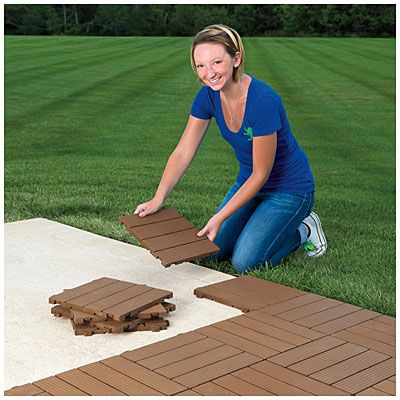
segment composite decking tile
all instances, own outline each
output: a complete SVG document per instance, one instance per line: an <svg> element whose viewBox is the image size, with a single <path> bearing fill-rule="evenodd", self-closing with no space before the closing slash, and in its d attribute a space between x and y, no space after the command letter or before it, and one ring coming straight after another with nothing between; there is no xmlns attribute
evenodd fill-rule
<svg viewBox="0 0 400 400"><path fill-rule="evenodd" d="M388 356L371 350L369 350L360 354L338 363L332 366L319 371L311 375L309 375L313 378L328 384L333 384L370 367L390 359ZM384 377L380 380L386 379Z"/></svg>
<svg viewBox="0 0 400 400"><path fill-rule="evenodd" d="M313 340L326 336L321 333L308 328L303 327L291 322L281 319L271 315L263 313L264 312L257 310L259 311L252 311L245 314L246 318L251 318L264 323L270 326L284 330L298 336L300 336L306 339Z"/></svg>
<svg viewBox="0 0 400 400"><path fill-rule="evenodd" d="M333 386L346 391L352 394L355 394L384 380L393 375L396 371L395 359L391 358L379 364L377 364L340 381L333 384Z"/></svg>
<svg viewBox="0 0 400 400"><path fill-rule="evenodd" d="M181 392L175 395L178 396L200 396L202 395L198 393L193 391L194 390L188 390Z"/></svg>
<svg viewBox="0 0 400 400"><path fill-rule="evenodd" d="M396 393L396 383L388 379L374 385L373 388L377 389L388 394L389 395L395 395Z"/></svg>
<svg viewBox="0 0 400 400"><path fill-rule="evenodd" d="M286 367L304 360L311 357L319 354L331 349L339 346L345 343L344 341L333 337L328 336L316 340L279 354L271 357L267 360L280 365Z"/></svg>
<svg viewBox="0 0 400 400"><path fill-rule="evenodd" d="M123 357L117 356L101 360L100 362L144 384L166 395L173 395L185 390L190 387L184 386L179 383L169 379Z"/></svg>
<svg viewBox="0 0 400 400"><path fill-rule="evenodd" d="M206 338L206 336L197 332L188 332L186 333L182 333L170 338L165 339L161 341L133 350L122 353L121 356L126 358L132 361L138 361L153 357L174 349L178 348L187 344L195 342Z"/></svg>
<svg viewBox="0 0 400 400"><path fill-rule="evenodd" d="M119 222L123 224L128 227L134 227L153 223L182 217L177 211L170 207L164 208L158 211L157 213L149 215L145 217L139 217L138 214L134 214L126 215L119 217Z"/></svg>
<svg viewBox="0 0 400 400"><path fill-rule="evenodd" d="M326 298L320 300L288 311L286 311L275 315L278 317L289 321L293 321L301 319L318 313L322 311L325 311L333 307L337 307L338 305L343 304L339 301L332 299Z"/></svg>
<svg viewBox="0 0 400 400"><path fill-rule="evenodd" d="M324 323L344 316L352 313L361 309L362 308L349 304L341 304L337 306L329 309L303 318L297 319L294 321L295 323L306 327L311 328Z"/></svg>
<svg viewBox="0 0 400 400"><path fill-rule="evenodd" d="M86 396L90 393L85 392L70 384L55 376L50 377L33 382L34 385L37 386L53 396Z"/></svg>
<svg viewBox="0 0 400 400"><path fill-rule="evenodd" d="M212 381L212 382L229 390L233 391L236 395L247 396L269 396L274 394L264 389L249 382L243 380L236 376L229 374L216 379Z"/></svg>
<svg viewBox="0 0 400 400"><path fill-rule="evenodd" d="M113 283L118 280L106 277L101 278L97 279L72 289L66 289L62 292L54 295L49 298L49 303L53 304L60 303L67 301L70 299L86 294L101 287L106 286Z"/></svg>
<svg viewBox="0 0 400 400"><path fill-rule="evenodd" d="M316 330L326 334L331 334L350 327L361 323L372 318L376 317L379 313L365 309L360 310L350 314L333 320L313 327Z"/></svg>
<svg viewBox="0 0 400 400"><path fill-rule="evenodd" d="M137 314L137 318L144 319L150 319L156 317L164 317L167 315L167 311L165 307L161 304L156 304L156 305L149 307L142 311Z"/></svg>
<svg viewBox="0 0 400 400"><path fill-rule="evenodd" d="M374 321L378 321L379 322L384 323L391 326L395 328L396 326L396 319L392 317L384 315L381 315L375 318L374 317Z"/></svg>
<svg viewBox="0 0 400 400"><path fill-rule="evenodd" d="M67 371L56 375L56 377L70 384L92 396L119 396L124 395L124 393L93 377L77 369Z"/></svg>
<svg viewBox="0 0 400 400"><path fill-rule="evenodd" d="M232 373L232 375L252 384L270 392L275 395L292 396L307 396L312 394L307 391L298 388L290 384L265 374L261 372L249 367L250 368L244 368Z"/></svg>
<svg viewBox="0 0 400 400"><path fill-rule="evenodd" d="M357 334L348 330L343 330L332 335L333 336L359 345L378 352L391 356L396 357L396 349L395 347L376 340L372 339L368 337Z"/></svg>
<svg viewBox="0 0 400 400"><path fill-rule="evenodd" d="M8 390L6 390L4 394L7 396L32 396L39 395L44 393L44 390L35 385L31 383L27 384L26 384L19 386L14 387Z"/></svg>
<svg viewBox="0 0 400 400"><path fill-rule="evenodd" d="M376 330L374 331L385 333L389 335L395 336L396 334L396 328L397 327L380 322L379 322L375 319L374 319L366 321L359 325L364 326Z"/></svg>
<svg viewBox="0 0 400 400"><path fill-rule="evenodd" d="M191 389L194 391L204 396L236 396L236 393L231 391L212 382L208 382Z"/></svg>
<svg viewBox="0 0 400 400"><path fill-rule="evenodd" d="M324 299L324 297L322 296L310 293L304 293L303 295L273 304L265 307L260 308L258 311L271 315L275 315L295 309Z"/></svg>
<svg viewBox="0 0 400 400"><path fill-rule="evenodd" d="M51 313L57 317L71 318L72 317L72 313L70 308L61 306L62 305L56 305L51 308Z"/></svg>
<svg viewBox="0 0 400 400"><path fill-rule="evenodd" d="M247 339L217 328L214 326L208 326L198 329L195 331L201 334L215 339L230 345L244 351L249 353L260 357L264 359L272 356L279 353L278 352L260 344Z"/></svg>
<svg viewBox="0 0 400 400"><path fill-rule="evenodd" d="M206 338L179 347L147 358L143 360L137 361L137 363L149 369L154 370L165 366L194 356L207 351L224 345L224 343L211 338L206 337Z"/></svg>
<svg viewBox="0 0 400 400"><path fill-rule="evenodd" d="M265 360L259 363L250 366L250 368L256 370L274 378L282 381L315 395L344 395L348 394L343 391L303 375Z"/></svg>
<svg viewBox="0 0 400 400"><path fill-rule="evenodd" d="M132 379L121 373L99 362L95 363L89 364L79 368L80 370L96 379L105 383L127 395L138 396L138 395L149 396L153 396L162 395L162 393L157 391L152 388L141 383L136 380Z"/></svg>
<svg viewBox="0 0 400 400"><path fill-rule="evenodd" d="M132 228L129 228L129 232L133 231L140 240L140 241L144 241L146 239L152 238L180 231L187 230L194 227L189 221L182 217L180 218L174 219L166 221L157 222Z"/></svg>
<svg viewBox="0 0 400 400"><path fill-rule="evenodd" d="M175 381L190 388L194 387L212 380L219 377L233 372L255 363L261 360L259 357L244 352L231 357L214 363L195 370L183 375L177 377L172 380Z"/></svg>
<svg viewBox="0 0 400 400"><path fill-rule="evenodd" d="M228 320L226 320L213 324L213 326L219 329L223 330L259 344L277 351L282 352L295 347L295 346L289 343L284 341L254 330L243 326Z"/></svg>
<svg viewBox="0 0 400 400"><path fill-rule="evenodd" d="M354 395L358 396L387 396L388 394L372 387L370 387Z"/></svg>
<svg viewBox="0 0 400 400"><path fill-rule="evenodd" d="M157 332L161 330L166 329L169 325L169 321L162 318L154 318L156 319L151 319L143 320L137 325L136 329L139 331L146 331L150 330L154 332Z"/></svg>
<svg viewBox="0 0 400 400"><path fill-rule="evenodd" d="M166 377L171 379L191 372L198 369L242 353L242 351L231 346L227 345L225 345L212 349L182 360L172 363L160 368L159 368L154 371Z"/></svg>
<svg viewBox="0 0 400 400"><path fill-rule="evenodd" d="M289 368L304 375L310 375L317 372L321 370L329 367L354 356L362 353L369 350L365 348L351 343L346 343L344 344L317 355L306 359L295 364L292 364Z"/></svg>
<svg viewBox="0 0 400 400"><path fill-rule="evenodd" d="M394 347L396 346L396 340L395 336L390 335L379 331L377 331L361 324L348 328L347 330L354 333L373 339L380 342L385 343Z"/></svg>
<svg viewBox="0 0 400 400"><path fill-rule="evenodd" d="M275 338L293 345L296 346L309 342L310 340L282 329L276 327L255 319L248 317L248 314L227 319L227 320L248 328L263 334L269 337Z"/></svg>

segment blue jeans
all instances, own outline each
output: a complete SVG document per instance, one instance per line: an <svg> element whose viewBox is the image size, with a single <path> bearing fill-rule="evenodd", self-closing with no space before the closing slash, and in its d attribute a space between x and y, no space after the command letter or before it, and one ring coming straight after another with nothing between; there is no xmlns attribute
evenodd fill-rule
<svg viewBox="0 0 400 400"><path fill-rule="evenodd" d="M306 228L301 223L311 212L314 201L314 192L303 194L297 194L277 192L263 192L258 194L223 222L214 241L216 245L220 248L220 252L211 257L220 261L231 258L233 267L240 273L252 269L265 266L266 261L271 268L277 265L285 256L296 250L305 242L307 237ZM219 210L231 199L241 186L238 182L234 182L218 209Z"/></svg>

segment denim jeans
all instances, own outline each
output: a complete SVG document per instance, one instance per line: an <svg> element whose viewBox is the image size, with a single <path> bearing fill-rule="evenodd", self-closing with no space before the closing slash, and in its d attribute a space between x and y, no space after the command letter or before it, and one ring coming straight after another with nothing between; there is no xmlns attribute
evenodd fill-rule
<svg viewBox="0 0 400 400"><path fill-rule="evenodd" d="M231 258L233 267L240 273L252 269L264 266L266 262L272 267L277 265L285 256L296 250L305 242L307 237L304 225L300 228L302 220L311 213L314 200L314 192L299 194L276 192L259 192L257 195L223 222L214 241L216 245L220 248L220 252L210 257L221 261ZM231 199L242 185L235 181L219 207L218 211Z"/></svg>

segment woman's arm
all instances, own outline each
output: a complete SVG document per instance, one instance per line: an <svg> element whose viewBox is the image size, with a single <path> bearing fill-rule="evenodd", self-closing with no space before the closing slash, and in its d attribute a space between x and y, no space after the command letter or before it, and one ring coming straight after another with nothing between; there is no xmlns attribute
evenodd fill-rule
<svg viewBox="0 0 400 400"><path fill-rule="evenodd" d="M165 168L157 190L153 198L149 201L138 205L134 213L142 217L154 213L160 209L163 203L173 189L179 181L189 166L198 149L211 120L205 120L190 116L186 127L178 144L170 156Z"/></svg>
<svg viewBox="0 0 400 400"><path fill-rule="evenodd" d="M198 233L198 237L206 234L210 240L214 240L217 233L224 220L226 219L255 196L267 180L272 169L276 153L277 139L277 135L275 131L273 134L257 137L253 137L253 170L252 174L226 205L208 221L207 225Z"/></svg>

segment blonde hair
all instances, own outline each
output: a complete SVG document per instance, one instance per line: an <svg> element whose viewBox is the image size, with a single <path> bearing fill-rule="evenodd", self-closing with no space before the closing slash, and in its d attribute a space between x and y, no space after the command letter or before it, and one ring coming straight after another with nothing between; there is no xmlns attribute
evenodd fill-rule
<svg viewBox="0 0 400 400"><path fill-rule="evenodd" d="M241 61L238 67L235 67L233 71L233 81L238 82L244 70L244 47L240 35L233 29L227 26L220 24L216 24L205 27L202 31L197 33L193 40L190 53L190 59L193 70L197 75L194 57L194 53L195 47L199 44L212 42L213 43L219 43L223 45L230 56L234 58L239 51L241 55Z"/></svg>

